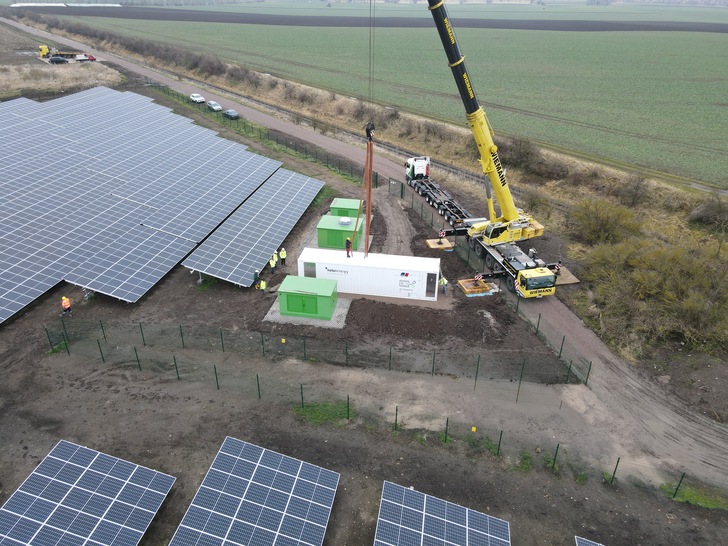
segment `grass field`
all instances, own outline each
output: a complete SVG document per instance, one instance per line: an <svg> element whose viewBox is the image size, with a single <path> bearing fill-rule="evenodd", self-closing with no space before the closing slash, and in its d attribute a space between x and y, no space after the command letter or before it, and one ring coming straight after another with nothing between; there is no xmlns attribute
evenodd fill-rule
<svg viewBox="0 0 728 546"><path fill-rule="evenodd" d="M477 94L497 132L530 139L597 159L642 166L728 188L728 56L728 34L688 32L556 32L457 28L457 17L472 11L483 16L509 18L545 17L587 19L587 13L602 20L668 20L728 22L728 10L632 7L614 9L569 5L539 11L533 6L451 6L451 13ZM159 40L210 53L254 69L353 96L369 99L369 29L246 25L83 18L85 23L135 36ZM376 101L444 120L464 124L464 112L433 24L433 29L376 29L372 97ZM264 3L216 8L243 11L308 14L328 9L339 14L369 16L365 6L336 4L331 9L320 3L309 5ZM426 6L379 6L377 14L422 12L429 17Z"/></svg>

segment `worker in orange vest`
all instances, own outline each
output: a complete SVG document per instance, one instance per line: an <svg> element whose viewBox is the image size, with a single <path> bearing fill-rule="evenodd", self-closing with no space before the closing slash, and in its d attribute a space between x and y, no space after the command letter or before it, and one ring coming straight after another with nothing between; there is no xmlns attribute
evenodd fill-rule
<svg viewBox="0 0 728 546"><path fill-rule="evenodd" d="M61 299L62 312L60 316L62 317L66 315L67 314L72 317L72 314L71 301L68 297L64 296Z"/></svg>

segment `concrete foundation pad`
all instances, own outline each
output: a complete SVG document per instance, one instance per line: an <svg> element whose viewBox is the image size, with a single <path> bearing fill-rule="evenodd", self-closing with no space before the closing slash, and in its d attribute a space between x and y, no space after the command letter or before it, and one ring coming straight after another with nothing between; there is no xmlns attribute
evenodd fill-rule
<svg viewBox="0 0 728 546"><path fill-rule="evenodd" d="M329 320L314 318L290 316L284 316L280 314L280 303L277 297L274 304L266 315L263 320L271 322L320 327L320 328L343 329L352 300L339 297L331 319Z"/></svg>

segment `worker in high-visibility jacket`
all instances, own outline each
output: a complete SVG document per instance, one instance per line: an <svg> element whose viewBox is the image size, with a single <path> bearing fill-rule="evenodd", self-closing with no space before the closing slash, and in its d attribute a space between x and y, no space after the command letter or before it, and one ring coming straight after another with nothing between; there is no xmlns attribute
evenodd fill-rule
<svg viewBox="0 0 728 546"><path fill-rule="evenodd" d="M256 290L259 289L260 279L260 277L259 270L255 270L254 275L253 283Z"/></svg>
<svg viewBox="0 0 728 546"><path fill-rule="evenodd" d="M269 265L271 270L271 274L274 274L277 260L273 257L271 257L271 259L269 261Z"/></svg>
<svg viewBox="0 0 728 546"><path fill-rule="evenodd" d="M448 285L448 281L442 274L439 279L439 283L442 288L442 291L443 295L446 295L446 286Z"/></svg>
<svg viewBox="0 0 728 546"><path fill-rule="evenodd" d="M286 259L287 255L286 251L284 247L281 247L279 254L281 265L283 267L285 267L286 263Z"/></svg>
<svg viewBox="0 0 728 546"><path fill-rule="evenodd" d="M267 284L265 280L261 279L260 282L260 288L261 294L265 295L267 287Z"/></svg>
<svg viewBox="0 0 728 546"><path fill-rule="evenodd" d="M60 316L62 317L66 315L67 314L72 317L72 314L71 301L68 297L64 296L61 299L62 312Z"/></svg>

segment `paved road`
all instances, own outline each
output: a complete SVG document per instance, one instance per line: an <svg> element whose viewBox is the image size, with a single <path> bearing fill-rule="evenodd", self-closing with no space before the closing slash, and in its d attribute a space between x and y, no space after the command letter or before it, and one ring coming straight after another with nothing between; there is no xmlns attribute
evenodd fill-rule
<svg viewBox="0 0 728 546"><path fill-rule="evenodd" d="M617 454L623 458L620 468L649 480L666 481L665 470L675 479L682 470L690 476L724 487L728 480L728 428L690 411L652 382L641 379L627 363L613 355L591 330L555 297L535 302L524 302L519 309L535 323L540 312L542 330L553 346L558 347L564 334L568 334L570 346L578 347L580 355L593 363L588 385L596 397L590 397L578 389L567 402L582 413L609 438ZM363 144L346 143L287 122L244 105L235 106L244 117L263 126L302 138L322 148L363 164L365 156ZM168 77L152 69L104 52L95 51L84 44L32 29L11 21L2 20L8 24L42 37L86 51L187 94L200 91L198 87ZM407 221L388 226L388 237L384 253L410 254L409 243L412 233ZM380 188L373 199L385 217L402 217L394 211L399 207L397 200L388 198L385 188ZM402 178L402 164L380 157L375 157L375 168L383 177ZM231 99L201 90L207 98L229 103Z"/></svg>

